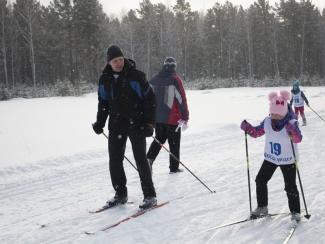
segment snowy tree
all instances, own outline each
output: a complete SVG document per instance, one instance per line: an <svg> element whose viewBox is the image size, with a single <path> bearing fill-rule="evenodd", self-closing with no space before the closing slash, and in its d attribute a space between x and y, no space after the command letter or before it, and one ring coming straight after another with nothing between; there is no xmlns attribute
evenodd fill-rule
<svg viewBox="0 0 325 244"><path fill-rule="evenodd" d="M182 74L185 80L187 79L187 73L190 65L188 61L189 44L192 40L190 39L191 25L193 20L194 14L191 10L190 4L184 0L177 0L177 2L173 9L175 13L176 23L175 35L177 42L176 58L179 64L179 70Z"/></svg>
<svg viewBox="0 0 325 244"><path fill-rule="evenodd" d="M83 0L74 0L73 23L75 27L75 34L74 38L78 40L74 45L76 49L76 64L77 74L79 75L78 79L84 79L88 82L92 82L97 78L99 69L100 55L101 50L102 50L100 41L101 29L101 22L105 20L103 11L101 6L97 0L81 1Z"/></svg>
<svg viewBox="0 0 325 244"><path fill-rule="evenodd" d="M6 36L6 28L5 30L6 22L7 18L6 17L8 11L6 5L7 5L7 1L5 0L0 0L0 10L1 18L0 17L1 24L1 47L2 59L4 71L5 84L6 88L9 88L8 74L7 65L7 55Z"/></svg>
<svg viewBox="0 0 325 244"><path fill-rule="evenodd" d="M36 24L35 20L39 12L40 6L35 0L17 0L14 6L15 17L17 20L17 26L19 27L20 33L23 39L27 45L29 50L29 63L31 67L31 73L33 87L35 91L36 85L36 65L35 61L34 38L34 28Z"/></svg>
<svg viewBox="0 0 325 244"><path fill-rule="evenodd" d="M61 42L58 39L59 43L63 43L62 48L63 53L66 58L63 60L63 64L68 64L66 65L69 69L69 78L73 85L75 85L75 76L74 57L75 53L74 50L73 27L73 8L71 0L54 0L51 4L50 11L57 16L54 27L56 35L59 31L60 34L59 37L61 40Z"/></svg>

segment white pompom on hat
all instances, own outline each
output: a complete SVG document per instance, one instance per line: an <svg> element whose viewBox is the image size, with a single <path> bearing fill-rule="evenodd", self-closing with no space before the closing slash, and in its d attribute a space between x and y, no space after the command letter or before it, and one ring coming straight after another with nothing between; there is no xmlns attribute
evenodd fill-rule
<svg viewBox="0 0 325 244"><path fill-rule="evenodd" d="M270 102L269 107L270 114L277 114L283 116L285 116L288 112L288 108L287 101L291 99L291 93L285 90L281 90L280 92L271 92L268 96Z"/></svg>

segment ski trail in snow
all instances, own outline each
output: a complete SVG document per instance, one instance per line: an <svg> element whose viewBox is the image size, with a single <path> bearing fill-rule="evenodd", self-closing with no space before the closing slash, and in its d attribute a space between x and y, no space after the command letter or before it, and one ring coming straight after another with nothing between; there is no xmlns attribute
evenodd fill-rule
<svg viewBox="0 0 325 244"><path fill-rule="evenodd" d="M41 162L36 162L30 166L18 167L3 170L1 173L3 178L8 181L2 189L0 189L0 200L3 198L7 198L15 195L24 194L35 191L35 189L44 188L48 186L46 183L53 185L57 185L65 183L89 176L104 173L105 169L103 166L105 162L105 155L91 154L86 154L82 155L74 156L70 157L66 157L48 160L44 160ZM97 167L103 168L102 172L92 170ZM99 157L103 160L98 161Z"/></svg>
<svg viewBox="0 0 325 244"><path fill-rule="evenodd" d="M0 213L5 216L10 215L10 221L1 223L0 229L2 229L19 224L38 222L42 223L47 221L39 221L38 219L51 215L68 208L75 207L81 202L85 201L89 201L88 198L94 190L91 187L96 188L103 187L103 181L108 188L109 178L107 152L105 153L92 153L75 155L71 157L66 157L48 160L43 160L41 164L38 162L31 166L26 166L25 170L18 168L15 173L15 169L10 169L10 175L11 179L10 184L6 185L0 191ZM87 183L90 187L81 192L73 189L81 184ZM23 176L23 180L20 176L23 172L29 172ZM102 181L97 184L95 179ZM85 181L86 178L94 183Z"/></svg>
<svg viewBox="0 0 325 244"><path fill-rule="evenodd" d="M89 209L90 199L96 194L103 194L103 192L113 193L109 184L109 176L107 160L107 154L101 152L98 156L90 154L67 157L60 159L45 161L42 164L47 166L47 174L43 175L37 173L38 167L31 166L25 170L30 170L28 179L25 175L24 181L11 182L7 189L1 189L0 194L1 197L0 202L2 214L11 216L9 221L0 226L1 231L5 232L12 226L23 228L26 224L38 228L47 228L53 223L62 223L64 220L69 222L69 218L75 218L83 212L78 209L69 214L63 214L74 208L78 208L78 204L86 205ZM158 199L172 199L184 194L191 199L191 192L193 192L192 196L201 195L211 198L213 196L191 175L186 171L182 173L174 175L168 174L169 168L169 164L164 162L168 161L168 154L161 152L160 157L154 164L154 178L156 185L158 195ZM209 164L214 163L218 163L218 157L206 157L202 161L202 156L198 155L194 157L188 157L187 154L195 149L204 155L215 147L224 150L225 145L216 143L213 133L221 133L210 131L211 137L201 138L200 134L190 136L195 139L195 143L185 143L182 146L183 163L189 166L194 173L202 177L210 171ZM139 188L138 177L136 172L132 169L128 169L129 177L129 188ZM208 173L208 177L204 177L203 181L209 185L214 185L215 171L212 174ZM218 136L219 141L231 141L232 137L228 135ZM177 186L180 189L174 193L169 191L171 185ZM20 169L16 171L18 175L24 170ZM12 169L10 175L13 177L15 173ZM78 190L79 183L86 187L82 187ZM137 195L141 196L141 192L137 189ZM10 202L15 202L14 206L10 206ZM225 183L224 177L219 179ZM106 199L110 194L105 194ZM178 205L181 201L175 202ZM79 213L73 217L76 212ZM27 211L22 213L21 210ZM93 185L93 189L89 188Z"/></svg>

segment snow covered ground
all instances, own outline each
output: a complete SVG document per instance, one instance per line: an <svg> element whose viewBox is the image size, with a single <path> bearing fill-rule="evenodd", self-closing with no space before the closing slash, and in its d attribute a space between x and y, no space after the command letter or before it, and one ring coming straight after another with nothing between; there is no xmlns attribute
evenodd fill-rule
<svg viewBox="0 0 325 244"><path fill-rule="evenodd" d="M175 243L281 243L287 234L290 223L289 216L279 216L272 219L265 219L207 232L202 232L207 228L245 218L249 215L249 204L244 134L238 127L244 118L256 125L268 114L267 94L275 88L233 88L198 91L187 91L190 113L189 129L182 134L181 161L217 193L212 194L191 175L186 171L179 174L169 174L168 154L162 149L153 167L153 176L159 202L170 200L169 204L137 218L124 223L106 232L100 231L93 235L85 235L84 231L96 231L135 212L143 198L137 173L125 160L125 166L128 179L129 201L133 203L93 215L87 212L99 207L114 194L109 177L106 137L94 135L91 126L96 116L97 100L95 93L80 97L29 99L16 99L0 103L0 243ZM309 221L304 219L289 243L325 243L324 231L325 227L325 147L325 123L306 107L308 126L301 128L304 136L303 141L300 145L300 158L299 167L308 209L312 216ZM288 212L287 201L281 171L277 170L269 183L269 209L271 213ZM256 205L255 186L254 180L262 161L264 138L248 139L253 209ZM321 116L325 117L325 87L305 87L304 91L312 106ZM128 143L126 156L134 162L131 150ZM148 147L152 139L147 139ZM302 197L300 205L304 208Z"/></svg>

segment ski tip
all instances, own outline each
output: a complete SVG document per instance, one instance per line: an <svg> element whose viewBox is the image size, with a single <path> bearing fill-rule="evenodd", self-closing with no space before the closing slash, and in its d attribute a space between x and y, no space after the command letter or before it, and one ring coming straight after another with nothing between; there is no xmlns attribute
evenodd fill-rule
<svg viewBox="0 0 325 244"><path fill-rule="evenodd" d="M94 235L95 233L96 232L91 232L85 231L84 234L89 235Z"/></svg>
<svg viewBox="0 0 325 244"><path fill-rule="evenodd" d="M94 214L100 212L97 210L93 211L91 210L87 212L90 214Z"/></svg>
<svg viewBox="0 0 325 244"><path fill-rule="evenodd" d="M118 206L122 206L126 204L134 204L134 202L133 201L129 201L129 202L123 204L119 204L115 205L102 207L96 210L92 210L88 211L90 214L94 214L103 212L104 211Z"/></svg>
<svg viewBox="0 0 325 244"><path fill-rule="evenodd" d="M109 209L110 208L104 208L96 210L91 211L93 210L88 211L89 214L94 214L102 212Z"/></svg>

